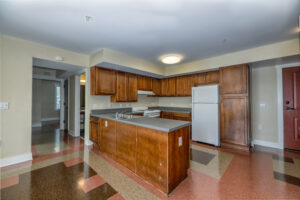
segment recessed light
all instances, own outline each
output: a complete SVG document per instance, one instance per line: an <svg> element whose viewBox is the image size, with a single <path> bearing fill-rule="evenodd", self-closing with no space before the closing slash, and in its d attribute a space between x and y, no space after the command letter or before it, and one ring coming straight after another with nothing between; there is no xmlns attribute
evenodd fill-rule
<svg viewBox="0 0 300 200"><path fill-rule="evenodd" d="M161 57L161 62L163 62L165 64L174 64L178 63L182 60L182 56L180 55L166 55Z"/></svg>

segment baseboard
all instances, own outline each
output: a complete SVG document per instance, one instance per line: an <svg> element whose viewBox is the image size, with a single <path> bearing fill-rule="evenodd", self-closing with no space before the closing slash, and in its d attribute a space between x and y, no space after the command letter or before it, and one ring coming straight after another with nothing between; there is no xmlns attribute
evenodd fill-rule
<svg viewBox="0 0 300 200"><path fill-rule="evenodd" d="M272 142L260 140L253 140L251 144L252 146L257 145L268 147L279 149L283 149L279 143Z"/></svg>
<svg viewBox="0 0 300 200"><path fill-rule="evenodd" d="M74 137L75 137L74 132L73 130L68 130L68 134L69 134Z"/></svg>
<svg viewBox="0 0 300 200"><path fill-rule="evenodd" d="M89 146L94 144L93 143L93 142L88 139L85 139L85 145Z"/></svg>
<svg viewBox="0 0 300 200"><path fill-rule="evenodd" d="M27 161L32 160L32 153L27 153L29 154L23 154L15 156L13 156L6 158L0 159L0 167L4 167L6 166L15 164Z"/></svg>
<svg viewBox="0 0 300 200"><path fill-rule="evenodd" d="M43 118L42 117L41 122L52 121L59 121L59 117L53 117L51 118Z"/></svg>
<svg viewBox="0 0 300 200"><path fill-rule="evenodd" d="M32 127L41 127L43 125L40 123L36 123L32 124Z"/></svg>

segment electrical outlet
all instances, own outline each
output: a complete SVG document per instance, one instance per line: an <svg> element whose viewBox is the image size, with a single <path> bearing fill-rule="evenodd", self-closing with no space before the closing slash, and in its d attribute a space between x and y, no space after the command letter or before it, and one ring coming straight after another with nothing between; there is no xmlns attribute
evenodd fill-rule
<svg viewBox="0 0 300 200"><path fill-rule="evenodd" d="M266 108L266 104L262 104L264 103L260 104L260 108L263 110L267 109Z"/></svg>
<svg viewBox="0 0 300 200"><path fill-rule="evenodd" d="M178 141L178 145L181 146L182 146L182 137L179 137Z"/></svg>
<svg viewBox="0 0 300 200"><path fill-rule="evenodd" d="M93 109L95 109L97 105L98 104L93 104Z"/></svg>

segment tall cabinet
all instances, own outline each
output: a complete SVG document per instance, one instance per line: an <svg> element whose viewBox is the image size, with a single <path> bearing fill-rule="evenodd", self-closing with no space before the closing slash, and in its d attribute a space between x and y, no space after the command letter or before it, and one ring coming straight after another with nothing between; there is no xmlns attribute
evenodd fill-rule
<svg viewBox="0 0 300 200"><path fill-rule="evenodd" d="M250 143L249 119L250 121L249 104L249 70L248 65L238 65L234 66L220 68L220 122L221 146L224 147L234 148L236 149L248 151L250 146L249 141Z"/></svg>

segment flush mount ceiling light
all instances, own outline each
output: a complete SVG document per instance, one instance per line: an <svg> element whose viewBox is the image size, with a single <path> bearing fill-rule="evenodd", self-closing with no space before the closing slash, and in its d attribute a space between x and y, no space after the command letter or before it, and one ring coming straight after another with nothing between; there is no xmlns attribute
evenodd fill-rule
<svg viewBox="0 0 300 200"><path fill-rule="evenodd" d="M161 62L163 62L165 64L174 64L178 63L182 60L182 56L180 55L166 55L161 57Z"/></svg>

